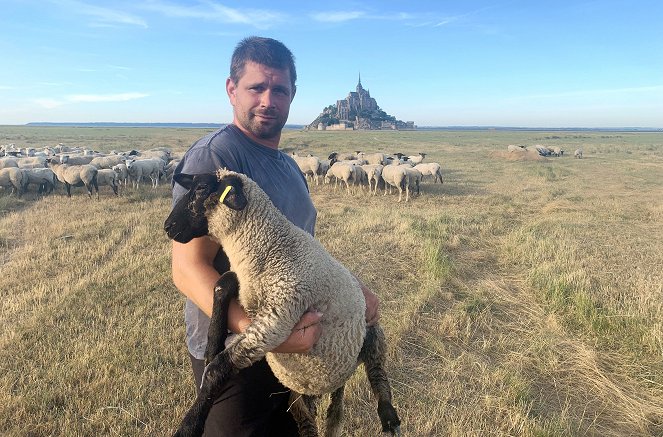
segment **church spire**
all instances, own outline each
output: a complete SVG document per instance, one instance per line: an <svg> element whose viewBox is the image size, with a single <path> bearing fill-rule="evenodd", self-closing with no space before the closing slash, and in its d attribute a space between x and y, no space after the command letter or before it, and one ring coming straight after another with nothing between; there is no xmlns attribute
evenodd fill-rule
<svg viewBox="0 0 663 437"><path fill-rule="evenodd" d="M359 71L359 75L358 86L361 87L361 75Z"/></svg>

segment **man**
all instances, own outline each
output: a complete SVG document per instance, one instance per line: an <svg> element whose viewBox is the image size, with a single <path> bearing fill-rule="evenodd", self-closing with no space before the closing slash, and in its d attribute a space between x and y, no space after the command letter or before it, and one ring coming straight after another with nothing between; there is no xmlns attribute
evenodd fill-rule
<svg viewBox="0 0 663 437"><path fill-rule="evenodd" d="M186 153L174 172L192 174L211 173L222 167L245 174L254 180L268 195L277 208L294 224L312 234L315 226L316 212L309 195L305 179L293 159L278 150L282 129L286 122L296 90L296 73L293 54L280 42L269 38L252 37L242 40L236 47L231 60L230 76L226 82L226 90L233 109L233 123L198 140ZM226 384L222 395L215 403L206 422L205 436L297 436L296 424L288 412L288 389L279 384L264 359L237 374ZM172 274L175 285L187 298L185 313L187 342L197 387L202 378L209 320L212 310L214 286L228 265L218 244L207 237L201 237L184 244L172 242ZM321 335L319 322L323 315L312 309L304 314L288 339L274 351L284 353L307 353ZM229 329L235 333L242 332L251 321L237 301L233 301L228 311ZM378 318L378 299L363 286L367 303L367 324L374 324ZM173 205L185 192L184 188L173 182Z"/></svg>

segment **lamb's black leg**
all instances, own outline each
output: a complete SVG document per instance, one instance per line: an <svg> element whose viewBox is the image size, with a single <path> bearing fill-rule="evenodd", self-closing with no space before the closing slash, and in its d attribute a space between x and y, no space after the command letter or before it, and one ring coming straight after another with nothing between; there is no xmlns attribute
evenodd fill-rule
<svg viewBox="0 0 663 437"><path fill-rule="evenodd" d="M214 288L214 300L212 314L208 331L208 341L205 356L205 365L209 364L215 356L224 350L228 327L228 309L231 299L238 297L239 285L235 272L227 271L218 280Z"/></svg>
<svg viewBox="0 0 663 437"><path fill-rule="evenodd" d="M306 395L301 395L295 392L291 392L290 399L290 411L298 427L299 437L318 437L318 431L316 423L316 415L317 403L318 397Z"/></svg>
<svg viewBox="0 0 663 437"><path fill-rule="evenodd" d="M368 328L362 349L359 358L364 364L367 376L373 392L378 400L378 413L382 426L382 432L398 436L400 435L400 420L391 402L391 391L387 375L384 369L384 365L386 352L386 342L383 331L377 324Z"/></svg>
<svg viewBox="0 0 663 437"><path fill-rule="evenodd" d="M221 388L232 374L237 373L238 369L231 363L229 351L224 351L216 355L208 365L204 374L200 393L194 403L185 416L178 430L174 435L176 437L185 437L202 436L204 431L205 423L214 402L221 395Z"/></svg>
<svg viewBox="0 0 663 437"><path fill-rule="evenodd" d="M325 437L340 437L343 429L343 409L344 385L332 392L329 406L327 410L326 423L326 430Z"/></svg>

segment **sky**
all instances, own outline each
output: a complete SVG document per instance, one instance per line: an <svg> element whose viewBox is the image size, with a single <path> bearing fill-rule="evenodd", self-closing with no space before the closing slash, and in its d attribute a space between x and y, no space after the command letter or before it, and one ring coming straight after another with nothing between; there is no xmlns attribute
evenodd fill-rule
<svg viewBox="0 0 663 437"><path fill-rule="evenodd" d="M295 55L298 75L297 93L290 110L289 124L309 124L327 107L356 89L358 78L386 113L421 126L602 127L663 127L663 0L602 1L461 0L411 1L313 1L121 0L107 1L75 0L0 0L0 125L51 122L230 123L233 113L224 89L233 49L242 38L255 35L280 39Z"/></svg>

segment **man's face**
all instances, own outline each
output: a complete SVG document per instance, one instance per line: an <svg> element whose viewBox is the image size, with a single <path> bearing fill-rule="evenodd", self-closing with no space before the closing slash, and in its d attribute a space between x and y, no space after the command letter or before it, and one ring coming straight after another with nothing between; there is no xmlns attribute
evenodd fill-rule
<svg viewBox="0 0 663 437"><path fill-rule="evenodd" d="M227 92L234 110L234 122L247 134L260 142L273 147L277 147L282 129L288 118L290 104L296 91L291 84L289 69L275 69L253 62L247 62L244 69L244 73L236 84L229 78L226 84Z"/></svg>

